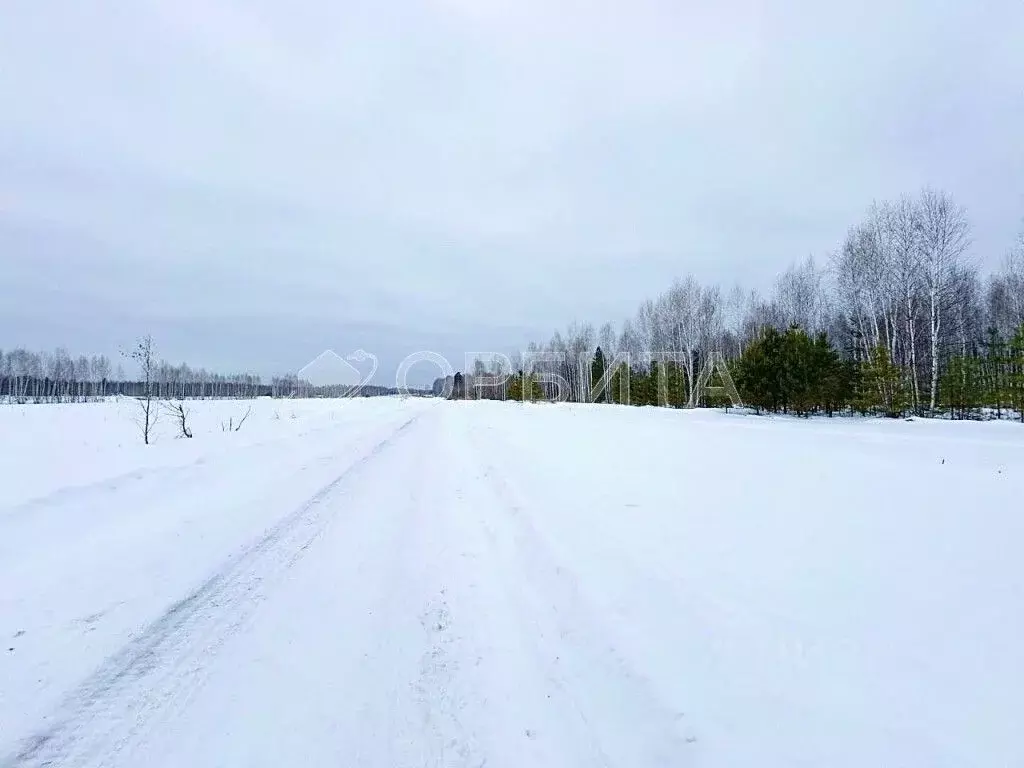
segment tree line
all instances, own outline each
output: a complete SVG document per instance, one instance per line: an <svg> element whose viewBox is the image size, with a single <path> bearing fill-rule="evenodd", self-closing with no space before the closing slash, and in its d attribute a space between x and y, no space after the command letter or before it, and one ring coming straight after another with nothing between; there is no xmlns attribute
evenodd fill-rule
<svg viewBox="0 0 1024 768"><path fill-rule="evenodd" d="M148 371L137 360L137 348L125 355L131 374L126 374L124 362L115 364L106 355L74 356L61 346L51 352L34 352L19 347L7 352L0 348L0 402L31 403L84 402L116 396L141 398L150 397L160 400L217 399L342 397L350 394L351 387L317 386L294 375L276 376L265 382L260 375L251 373L220 374L183 363L175 365L164 360L153 360ZM397 393L397 389L378 386L365 386L359 390L362 395L380 395Z"/></svg>
<svg viewBox="0 0 1024 768"><path fill-rule="evenodd" d="M133 375L127 375L121 361L114 365L106 355L73 356L62 346L51 352L34 352L21 348L5 351L0 348L0 400L25 403L62 402L82 402L113 396L143 397L148 392L161 399L248 398L271 394L271 387L263 384L260 376L253 374L224 375L210 372L203 368L193 368L186 364L175 365L163 360L153 364L152 382L147 383L142 372L133 370Z"/></svg>
<svg viewBox="0 0 1024 768"><path fill-rule="evenodd" d="M947 193L927 187L915 195L873 203L823 264L811 258L792 264L778 278L770 295L701 283L692 276L677 279L659 296L642 302L635 315L616 325L574 324L542 344L532 343L524 352L495 360L480 360L464 375L461 396L506 399L559 399L670 406L720 404L723 373L735 386L744 403L758 410L801 414L849 412L970 418L982 414L1024 416L1024 230L993 273L983 276L971 256L971 228L966 211ZM724 362L708 394L701 385L700 375L714 358Z"/></svg>

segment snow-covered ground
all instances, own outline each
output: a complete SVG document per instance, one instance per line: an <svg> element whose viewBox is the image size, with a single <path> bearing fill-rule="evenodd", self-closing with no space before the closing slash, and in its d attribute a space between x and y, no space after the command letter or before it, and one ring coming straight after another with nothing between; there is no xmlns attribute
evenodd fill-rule
<svg viewBox="0 0 1024 768"><path fill-rule="evenodd" d="M132 422L133 402L0 409L0 766L505 766L512 768L715 766L1003 766L1024 764L1019 728L1024 709L1024 428L1017 424L791 419L615 407L466 403L389 398L342 401L256 402L241 432L222 432L221 423L244 414L248 402L191 402L195 439L176 441L168 418L154 446L142 447Z"/></svg>

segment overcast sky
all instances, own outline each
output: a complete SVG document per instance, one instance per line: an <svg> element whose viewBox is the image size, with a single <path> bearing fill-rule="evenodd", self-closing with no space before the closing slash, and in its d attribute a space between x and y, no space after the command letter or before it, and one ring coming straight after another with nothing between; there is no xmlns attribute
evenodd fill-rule
<svg viewBox="0 0 1024 768"><path fill-rule="evenodd" d="M706 281L769 289L778 271L809 254L824 260L870 203L930 184L947 190L968 208L974 229L974 256L984 267L998 264L1024 217L1024 4L1018 0L698 1L380 0L3 0L0 16L0 348L68 346L73 353L114 352L148 330L166 356L220 369L293 372L328 347L343 354L360 347L380 355L382 382L405 353L427 348L449 356L519 346L571 321L619 320L687 271Z"/></svg>

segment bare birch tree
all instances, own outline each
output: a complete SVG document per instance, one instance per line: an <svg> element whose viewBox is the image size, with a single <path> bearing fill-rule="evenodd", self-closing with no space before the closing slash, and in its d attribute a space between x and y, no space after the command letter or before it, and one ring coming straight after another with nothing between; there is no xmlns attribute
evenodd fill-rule
<svg viewBox="0 0 1024 768"><path fill-rule="evenodd" d="M919 410L921 401L918 360L918 329L926 280L922 256L921 237L922 230L919 212L919 208L911 198L905 196L889 207L887 223L891 237L892 247L891 273L894 279L899 299L900 317L904 334L901 359L909 373L914 410Z"/></svg>
<svg viewBox="0 0 1024 768"><path fill-rule="evenodd" d="M1000 271L990 277L987 297L988 305L989 322L1004 339L1010 338L1018 328L1024 325L1024 231L1015 245L1003 260Z"/></svg>
<svg viewBox="0 0 1024 768"><path fill-rule="evenodd" d="M687 400L692 399L696 375L697 355L702 338L701 308L702 288L693 276L689 275L684 279L675 281L665 297L665 318L668 329L668 340L673 353L679 354L686 375L687 387L686 396Z"/></svg>
<svg viewBox="0 0 1024 768"><path fill-rule="evenodd" d="M922 270L928 298L929 316L930 384L929 410L935 411L937 401L940 361L940 346L943 330L943 320L957 296L955 279L963 256L970 244L970 229L965 210L954 202L948 194L927 188L921 194L917 207L917 213Z"/></svg>
<svg viewBox="0 0 1024 768"><path fill-rule="evenodd" d="M153 342L151 335L146 335L138 340L137 346L127 355L139 365L144 388L142 394L138 399L140 409L139 424L146 446L150 443L153 428L157 422L159 415L154 403L153 390L158 365Z"/></svg>

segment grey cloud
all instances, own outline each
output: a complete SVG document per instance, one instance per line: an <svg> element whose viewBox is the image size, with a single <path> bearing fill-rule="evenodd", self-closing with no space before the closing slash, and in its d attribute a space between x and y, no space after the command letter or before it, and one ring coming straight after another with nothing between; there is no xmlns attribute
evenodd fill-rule
<svg viewBox="0 0 1024 768"><path fill-rule="evenodd" d="M182 356L235 359L243 349L253 370L305 363L288 339L319 327L311 347L338 348L332 329L359 328L359 346L390 350L516 345L572 320L612 320L687 271L702 279L765 289L791 260L826 256L871 201L933 184L947 189L968 207L975 227L974 258L993 266L1009 246L1024 212L1024 53L1024 8L1017 2L798 3L726 2L563 3L448 0L372 3L141 0L137 3L13 0L0 27L0 261L5 273L2 345L73 343L91 351L145 326ZM82 324L77 318L86 311L117 320Z"/></svg>

